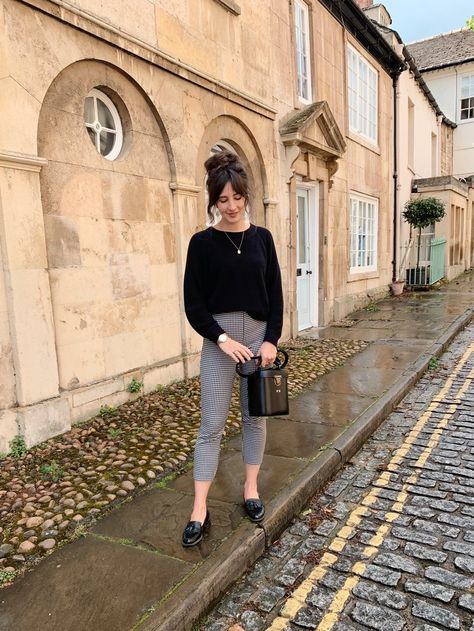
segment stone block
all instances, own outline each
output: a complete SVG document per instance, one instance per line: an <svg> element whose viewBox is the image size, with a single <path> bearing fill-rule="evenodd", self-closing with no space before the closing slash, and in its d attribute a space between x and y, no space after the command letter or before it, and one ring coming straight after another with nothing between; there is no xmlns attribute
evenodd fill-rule
<svg viewBox="0 0 474 631"><path fill-rule="evenodd" d="M156 362L153 353L153 343L152 336L150 331L132 331L110 336L103 339L105 367L107 376L127 372L131 369L148 365Z"/></svg>
<svg viewBox="0 0 474 631"><path fill-rule="evenodd" d="M200 371L200 354L192 354L194 355L189 355L184 358L185 373L186 377L193 377L199 375Z"/></svg>
<svg viewBox="0 0 474 631"><path fill-rule="evenodd" d="M24 436L27 447L31 447L49 438L63 433L69 430L71 426L71 419L69 403L66 397L62 398L58 397L41 403L26 407L20 407L17 409L19 433Z"/></svg>
<svg viewBox="0 0 474 631"><path fill-rule="evenodd" d="M101 399L120 391L124 390L124 380L123 376L118 378L107 381L76 391L72 395L72 401L73 407L79 407L87 403Z"/></svg>
<svg viewBox="0 0 474 631"><path fill-rule="evenodd" d="M3 114L0 118L0 137L2 141L2 149L27 154L36 155L37 149L36 140L39 114L41 103L36 99L12 77L8 76L0 79L0 110Z"/></svg>
<svg viewBox="0 0 474 631"><path fill-rule="evenodd" d="M9 442L19 433L17 421L17 414L16 410L4 410L0 412L0 453L8 453L10 449L9 446Z"/></svg>
<svg viewBox="0 0 474 631"><path fill-rule="evenodd" d="M110 273L109 268L104 266L95 268L73 267L65 269L50 269L49 272L53 305L55 309L57 305L68 305L77 304L79 297L83 296L84 287L87 287L87 299L95 304L100 302L109 303L113 301L113 296L111 288Z"/></svg>
<svg viewBox="0 0 474 631"><path fill-rule="evenodd" d="M56 268L81 267L81 247L79 239L78 227L76 221L72 218L53 215L45 215L44 219L49 268Z"/></svg>
<svg viewBox="0 0 474 631"><path fill-rule="evenodd" d="M12 295L11 330L12 344L15 351L15 363L18 401L20 405L28 405L36 401L48 399L58 394L58 381L57 362L49 283L47 272L41 269L10 270L10 280Z"/></svg>
<svg viewBox="0 0 474 631"><path fill-rule="evenodd" d="M66 390L80 386L84 386L92 382L99 381L107 377L104 355L103 340L95 338L90 340L86 339L69 344L58 344L57 349L59 368L59 379L61 387Z"/></svg>
<svg viewBox="0 0 474 631"><path fill-rule="evenodd" d="M184 379L184 368L182 360L180 360L170 364L153 368L145 372L143 380L144 382L144 392L147 393L154 391L158 385L166 385L172 382Z"/></svg>
<svg viewBox="0 0 474 631"><path fill-rule="evenodd" d="M3 258L4 267L9 270L46 268L47 264L43 218L38 173L12 168L1 168L0 173L0 191L2 199L2 212L5 247Z"/></svg>

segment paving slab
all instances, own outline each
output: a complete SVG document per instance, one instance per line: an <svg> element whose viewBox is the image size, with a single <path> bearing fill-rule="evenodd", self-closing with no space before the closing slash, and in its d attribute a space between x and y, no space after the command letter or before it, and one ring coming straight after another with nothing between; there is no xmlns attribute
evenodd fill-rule
<svg viewBox="0 0 474 631"><path fill-rule="evenodd" d="M309 458L314 455L315 447L319 447L326 444L333 439L340 433L341 429L336 426L323 423L314 423L296 422L282 417L268 419L267 428L267 437L265 450L266 454L274 456L283 456L289 458ZM229 449L241 450L241 437L237 436L226 444Z"/></svg>
<svg viewBox="0 0 474 631"><path fill-rule="evenodd" d="M0 593L0 631L84 631L117 631L121 629L129 629L139 621L141 616L191 571L193 566L186 562L135 547L107 541L89 535L62 548L41 562L36 571L29 572L22 580Z"/></svg>
<svg viewBox="0 0 474 631"><path fill-rule="evenodd" d="M209 492L209 499L242 505L242 492L244 480L244 468L241 453L231 450L225 450L221 455L215 482ZM259 477L259 488L263 497L270 499L280 492L284 492L287 484L292 479L306 466L307 460L300 458L287 458L265 454L261 467ZM192 472L190 471L170 483L170 488L189 494L189 512L192 507L192 498L194 486Z"/></svg>
<svg viewBox="0 0 474 631"><path fill-rule="evenodd" d="M209 501L209 509L212 516L212 522L208 534L200 546L186 549L181 545L179 534L189 518L190 506L190 499L188 495L166 488L151 488L118 510L113 512L95 525L91 532L95 534L118 540L126 540L160 552L165 555L191 563L196 563L208 557L239 525L244 518L241 508L234 504L219 502L213 500Z"/></svg>
<svg viewBox="0 0 474 631"><path fill-rule="evenodd" d="M373 403L373 399L353 394L333 393L329 396L323 396L320 390L315 391L310 386L306 391L290 402L290 413L288 419L292 421L308 423L312 423L344 427L366 409Z"/></svg>

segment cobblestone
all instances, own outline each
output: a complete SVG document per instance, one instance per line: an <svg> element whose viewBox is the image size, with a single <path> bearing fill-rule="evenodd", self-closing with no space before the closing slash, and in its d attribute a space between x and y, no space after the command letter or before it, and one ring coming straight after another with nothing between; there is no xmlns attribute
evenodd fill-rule
<svg viewBox="0 0 474 631"><path fill-rule="evenodd" d="M434 583L422 581L417 582L413 581L406 581L405 586L404 585L406 591L417 593L417 594L440 600L446 603L450 602L454 595L454 590Z"/></svg>
<svg viewBox="0 0 474 631"><path fill-rule="evenodd" d="M394 609L404 609L407 605L407 598L401 593L392 589L386 589L363 580L362 580L356 584L352 591L353 595L360 598L374 602L378 604L390 607Z"/></svg>
<svg viewBox="0 0 474 631"><path fill-rule="evenodd" d="M470 594L463 594L459 599L459 604L462 608L474 613L474 595Z"/></svg>
<svg viewBox="0 0 474 631"><path fill-rule="evenodd" d="M460 629L460 620L457 615L448 610L431 604L425 601L415 599L412 609L413 615L420 618L436 623L444 627L456 630Z"/></svg>
<svg viewBox="0 0 474 631"><path fill-rule="evenodd" d="M375 564L410 573L417 574L421 572L421 566L413 561L406 557L389 553L379 554L374 560Z"/></svg>
<svg viewBox="0 0 474 631"><path fill-rule="evenodd" d="M351 613L351 617L357 622L367 627L381 631L401 631L405 626L405 621L401 616L385 608L365 603L358 602Z"/></svg>
<svg viewBox="0 0 474 631"><path fill-rule="evenodd" d="M434 566L429 566L425 571L426 578L432 579L444 584L463 589L469 589L474 582L474 580L457 573L441 568Z"/></svg>

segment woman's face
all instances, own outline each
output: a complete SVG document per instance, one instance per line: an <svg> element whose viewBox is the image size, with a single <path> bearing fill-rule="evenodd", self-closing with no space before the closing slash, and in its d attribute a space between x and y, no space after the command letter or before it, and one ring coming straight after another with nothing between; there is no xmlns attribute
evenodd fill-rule
<svg viewBox="0 0 474 631"><path fill-rule="evenodd" d="M246 200L244 196L234 191L232 185L229 181L223 188L216 204L217 208L222 216L221 223L223 227L227 226L229 227L239 228L245 224L245 210Z"/></svg>

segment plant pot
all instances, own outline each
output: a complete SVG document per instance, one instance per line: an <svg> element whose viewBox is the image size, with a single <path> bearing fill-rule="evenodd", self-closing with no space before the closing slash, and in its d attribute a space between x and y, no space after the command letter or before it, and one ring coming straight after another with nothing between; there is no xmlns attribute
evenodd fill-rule
<svg viewBox="0 0 474 631"><path fill-rule="evenodd" d="M391 287L392 295L397 296L402 294L404 289L405 281L401 280L400 281L396 281L391 283Z"/></svg>

